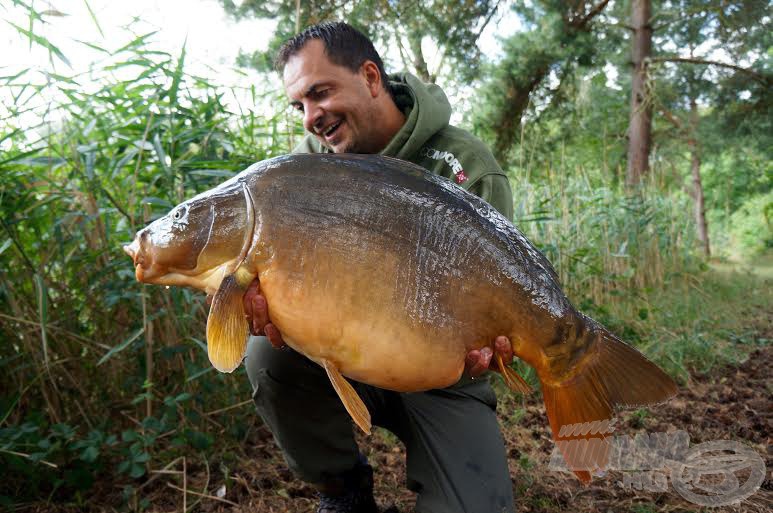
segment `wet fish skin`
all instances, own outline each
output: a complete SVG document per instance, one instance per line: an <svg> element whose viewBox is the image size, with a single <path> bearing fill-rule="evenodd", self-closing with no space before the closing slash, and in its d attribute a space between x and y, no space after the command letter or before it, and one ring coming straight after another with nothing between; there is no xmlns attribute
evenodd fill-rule
<svg viewBox="0 0 773 513"><path fill-rule="evenodd" d="M386 157L355 155L292 155L258 163L226 183L183 204L193 212L212 208L211 224L190 225L171 238L161 233L169 227L159 220L139 234L133 253L139 280L145 267L153 270L153 259L191 262L190 253L171 247L201 248L195 267L151 276L154 283L186 284L207 290L218 289L208 327L209 347L234 346L225 358L225 371L239 363L244 348L236 343L248 335L238 294L258 275L273 321L289 345L326 368L334 384L346 387L336 373L380 387L400 391L416 391L449 386L461 377L467 352L487 346L500 334L510 337L514 354L536 369L540 379L555 440L562 425L610 418L616 406L654 404L675 394L675 384L666 374L593 320L576 311L559 287L557 276L547 259L508 221L487 203L444 179L411 164ZM351 405L359 399L336 386L347 408L362 428L370 426ZM165 248L148 247L147 241L166 240ZM212 235L220 236L222 247L211 244ZM590 480L588 471L576 472L583 481ZM231 216L217 216L221 209L231 212ZM138 265L136 255L146 255ZM221 338L237 342L216 343Z"/></svg>

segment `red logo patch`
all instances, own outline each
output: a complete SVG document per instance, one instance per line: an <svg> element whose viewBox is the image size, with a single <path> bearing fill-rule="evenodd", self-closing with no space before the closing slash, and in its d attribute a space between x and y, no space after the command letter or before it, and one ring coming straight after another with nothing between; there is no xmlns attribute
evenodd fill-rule
<svg viewBox="0 0 773 513"><path fill-rule="evenodd" d="M462 169L456 174L455 178L457 184L461 184L467 180L467 177Z"/></svg>

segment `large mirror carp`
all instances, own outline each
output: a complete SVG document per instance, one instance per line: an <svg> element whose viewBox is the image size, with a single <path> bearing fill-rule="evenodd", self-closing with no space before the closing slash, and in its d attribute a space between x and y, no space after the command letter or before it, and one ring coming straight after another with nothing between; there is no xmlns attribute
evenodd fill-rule
<svg viewBox="0 0 773 513"><path fill-rule="evenodd" d="M461 379L467 352L492 344L499 334L510 337L513 353L535 369L541 383L547 413L555 440L565 440L560 427L610 419L618 406L639 406L660 403L676 393L675 381L644 356L572 306L561 289L552 265L509 221L481 199L409 162L375 155L300 154L271 159L256 164L217 187L190 199L140 231L125 251L133 258L138 281L156 284L190 286L214 295L207 324L208 355L214 367L231 373L244 359L248 330L241 299L249 283L258 276L273 322L289 346L324 367L333 385L356 424L369 433L371 415L345 377L382 388L405 392L447 387ZM589 471L605 462L606 448L590 458L592 465L583 467L569 462L582 481L591 480ZM503 376L513 390L528 392L528 386L513 369L499 361Z"/></svg>

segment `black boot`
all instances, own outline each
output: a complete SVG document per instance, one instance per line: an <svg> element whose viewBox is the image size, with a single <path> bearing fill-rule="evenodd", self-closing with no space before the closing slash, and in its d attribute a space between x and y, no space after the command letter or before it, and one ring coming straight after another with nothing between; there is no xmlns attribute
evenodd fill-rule
<svg viewBox="0 0 773 513"><path fill-rule="evenodd" d="M317 513L380 513L373 497L373 471L364 456L360 455L360 459L354 468L320 486L319 497L320 501L318 506Z"/></svg>

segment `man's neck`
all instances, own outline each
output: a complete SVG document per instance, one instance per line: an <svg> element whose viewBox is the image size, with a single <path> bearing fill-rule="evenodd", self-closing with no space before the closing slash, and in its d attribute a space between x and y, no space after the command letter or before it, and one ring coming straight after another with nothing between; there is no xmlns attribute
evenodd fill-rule
<svg viewBox="0 0 773 513"><path fill-rule="evenodd" d="M377 152L382 151L390 142L403 126L406 120L406 116L397 106L391 96L387 94L386 98L384 98L384 106L380 111L380 115L377 121L381 127L379 133L383 136L379 138Z"/></svg>

